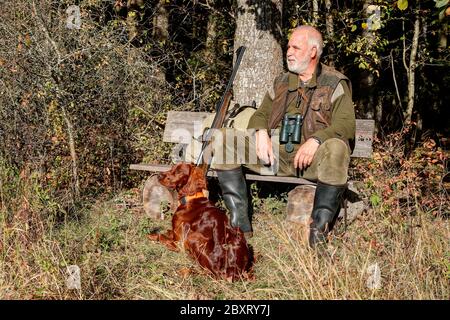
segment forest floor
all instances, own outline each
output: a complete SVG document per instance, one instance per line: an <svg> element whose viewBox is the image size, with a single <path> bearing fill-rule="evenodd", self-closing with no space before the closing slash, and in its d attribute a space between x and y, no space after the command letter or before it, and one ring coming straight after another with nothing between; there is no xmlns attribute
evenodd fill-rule
<svg viewBox="0 0 450 320"><path fill-rule="evenodd" d="M5 299L443 299L450 300L450 231L448 218L436 217L424 212L415 215L395 216L381 213L375 209L368 209L349 225L345 233L340 222L332 235L327 249L328 255L318 256L292 234L285 218L286 196L268 197L254 201L254 237L249 241L254 250L257 260L254 266L255 280L230 282L214 280L183 252L171 252L162 245L148 240L145 234L156 229L167 230L170 226L170 217L164 220L153 220L145 216L141 203L139 187L124 192L109 200L99 201L87 209L77 221L67 221L59 225L50 225L47 232L35 241L22 241L12 235L21 231L3 224L0 236L0 298ZM67 268L70 264L80 267L81 290L69 289L66 283L68 277Z"/></svg>

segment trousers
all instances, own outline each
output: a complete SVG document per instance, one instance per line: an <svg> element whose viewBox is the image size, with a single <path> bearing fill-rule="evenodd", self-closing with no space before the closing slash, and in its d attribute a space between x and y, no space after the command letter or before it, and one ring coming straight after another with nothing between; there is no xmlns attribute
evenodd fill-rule
<svg viewBox="0 0 450 320"><path fill-rule="evenodd" d="M209 161L212 169L221 170L232 170L243 166L247 168L251 171L261 175L271 175L301 177L313 181L319 181L326 184L333 185L342 185L346 183L348 178L348 168L350 160L350 151L347 145L341 139L335 138L328 139L321 144L316 153L310 166L303 170L294 169L294 161L295 155L300 146L299 144L295 145L293 152L287 152L285 146L279 144L279 129L272 130L271 135L272 147L275 157L275 163L270 165L265 165L256 155L256 143L255 130L251 129L246 130L231 128L223 128L217 129L211 135L211 143L204 153L204 161ZM199 146L197 141L194 142L187 146L186 160L194 162L199 152Z"/></svg>

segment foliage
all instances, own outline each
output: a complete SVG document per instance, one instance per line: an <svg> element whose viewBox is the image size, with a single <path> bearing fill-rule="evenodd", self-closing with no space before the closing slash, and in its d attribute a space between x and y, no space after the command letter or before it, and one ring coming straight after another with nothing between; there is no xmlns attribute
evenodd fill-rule
<svg viewBox="0 0 450 320"><path fill-rule="evenodd" d="M358 117L365 118L376 118L380 131L393 132L401 129L404 119L404 112L408 103L408 76L415 17L420 16L419 48L414 68L416 75L415 87L416 93L414 99L417 106L413 116L416 121L423 124L423 132L418 125L417 132L418 136L428 129L448 132L449 124L447 110L442 102L449 100L448 94L449 54L447 43L448 31L448 1L396 1L379 0L375 1L328 1L332 5L328 10L326 6L327 1L321 1L317 21L313 19L309 2L299 3L295 1L289 1L286 15L289 29L299 24L314 24L323 32L325 45L323 59L328 64L333 63L338 70L342 70L353 82L353 95Z"/></svg>
<svg viewBox="0 0 450 320"><path fill-rule="evenodd" d="M124 168L145 152L165 156L159 151L161 138L161 128L165 112L172 107L172 96L164 80L158 77L158 64L146 53L123 41L120 28L111 20L103 25L96 23L95 19L105 20L104 13L91 12L89 4L81 5L81 10L92 13L92 17L83 19L82 28L69 30L63 23L50 25L43 32L41 25L48 17L45 12L56 14L55 20L65 21L65 6L63 2L56 8L46 11L46 3L41 3L36 18L32 5L23 0L14 11L2 11L3 21L11 21L1 25L3 40L0 56L4 64L0 68L4 93L0 99L0 128L3 138L0 144L0 151L4 158L14 166L21 168L27 165L40 172L42 182L57 192L73 189L73 173L71 169L74 158L71 152L71 141L73 137L81 189L84 195L97 194L114 190L129 182ZM20 21L15 24L11 20L14 13Z"/></svg>
<svg viewBox="0 0 450 320"><path fill-rule="evenodd" d="M256 282L249 284L225 284L213 281L197 271L191 262L148 243L143 235L149 230L167 225L142 217L137 190L126 191L112 202L104 202L105 198L136 185L142 176L129 172L129 164L137 162L168 162L171 146L161 142L167 110L212 111L231 70L237 10L235 1L178 0L116 1L84 0L76 1L81 13L81 28L67 28L67 9L75 1L6 0L0 12L0 270L0 295L6 298L244 298L332 298L448 298L448 244L449 182L448 163L450 56L447 43L450 8L449 0L419 1L370 1L380 12L367 10L367 1L321 1L317 19L312 14L311 1L283 1L283 18L276 27L286 34L299 23L315 24L323 33L326 44L323 59L352 78L355 106L358 117L377 117L379 130L373 160L354 161L353 166L365 183L363 190L372 207L362 221L356 221L344 238L335 237L332 244L339 248L331 261L321 261L292 239L282 222L286 195L278 193L263 197L257 185L252 185L256 232L253 244L261 249ZM403 114L407 101L409 63L415 17L420 17L419 47L416 63L416 126L403 128ZM369 291L362 280L368 257L381 262L387 290ZM65 289L65 266L80 263L86 280L78 294ZM155 22L167 18L167 30L159 30ZM417 145L407 145L414 134L419 136ZM194 275L187 278L173 267ZM313 274L324 274L319 282ZM287 41L281 41L284 50Z"/></svg>
<svg viewBox="0 0 450 320"><path fill-rule="evenodd" d="M120 10L101 1L80 1L81 29L68 29L66 25L68 1L61 1L57 4L50 1L17 1L15 7L2 10L0 58L0 71L2 82L2 94L0 98L0 152L5 160L20 171L26 164L39 172L43 183L62 195L69 193L68 202L63 207L69 207L76 201L78 188L83 196L115 191L132 181L126 169L129 163L140 161L166 161L171 146L161 144L161 136L167 111L173 109L210 111L219 97L229 71L232 57L233 17L233 4L228 1L203 2L177 1L163 2L151 1L123 3ZM346 71L351 78L362 69L372 74L386 85L378 83L377 91L383 92L383 100L396 99L392 78L385 70L390 67L391 54L397 73L399 87L406 85L406 74L401 72L401 40L410 38L408 22L404 32L390 32L396 29L414 14L416 4L411 2L403 12L386 1L376 1L380 8L379 26L374 30L369 30L362 3L352 9L344 0L338 10L321 11L318 28L323 31L327 45L324 55L325 62L334 61L337 67ZM436 52L436 32L444 22L428 23L429 34L421 49L419 65L424 67L423 79L419 79L419 103L441 95L446 76L441 83L427 84L428 77L434 77L434 70L424 66L430 63L444 63L446 51ZM305 6L292 6L288 0L285 4L288 25L284 26L285 30L299 23L310 23ZM168 39L161 39L153 30L151 21L158 18L156 4L161 4L168 16ZM384 129L390 131L401 121L394 107L385 106L382 114L389 121ZM357 108L365 103L363 82L354 88ZM136 12L136 35L130 38L128 12ZM444 114L444 98L434 100L431 106L436 115ZM433 8L445 8L444 2L440 1L432 4L422 4L420 10L427 12ZM333 16L335 33L327 33L326 14ZM429 123L436 118L420 109L425 120ZM445 117L436 117L442 121L441 127L445 128ZM48 19L52 19L56 23L47 24Z"/></svg>
<svg viewBox="0 0 450 320"><path fill-rule="evenodd" d="M287 192L276 194L271 193L266 196L262 196L261 189L256 182L250 185L250 190L252 206L263 212L271 214L276 215L282 214L285 210L287 197Z"/></svg>
<svg viewBox="0 0 450 320"><path fill-rule="evenodd" d="M391 134L381 140L377 140L375 144L376 150L371 161L357 164L356 169L362 176L365 186L365 191L373 207L378 208L382 214L395 216L410 215L415 215L419 212L424 212L435 217L448 215L450 206L449 187L444 184L449 175L448 166L448 153L438 146L433 139L429 139L412 151L409 155L405 156L404 136L411 132L411 126L400 132Z"/></svg>

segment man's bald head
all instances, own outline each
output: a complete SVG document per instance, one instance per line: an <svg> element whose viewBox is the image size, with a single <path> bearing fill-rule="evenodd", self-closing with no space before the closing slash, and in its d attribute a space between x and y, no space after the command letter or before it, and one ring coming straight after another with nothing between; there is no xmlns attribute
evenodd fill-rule
<svg viewBox="0 0 450 320"><path fill-rule="evenodd" d="M323 39L321 33L314 27L307 25L303 25L295 28L292 34L297 33L306 35L310 47L315 47L317 51L317 55L318 59L320 58L323 51Z"/></svg>
<svg viewBox="0 0 450 320"><path fill-rule="evenodd" d="M302 26L295 28L289 40L286 53L287 65L289 71L298 74L301 80L304 81L310 79L319 63L323 48L323 42L321 34L317 29L311 26Z"/></svg>

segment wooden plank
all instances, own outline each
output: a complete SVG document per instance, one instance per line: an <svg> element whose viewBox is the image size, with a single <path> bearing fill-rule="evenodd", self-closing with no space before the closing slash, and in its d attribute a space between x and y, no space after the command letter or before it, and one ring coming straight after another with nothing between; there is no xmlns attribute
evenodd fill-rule
<svg viewBox="0 0 450 320"><path fill-rule="evenodd" d="M161 172L168 171L171 167L171 165L157 164L131 164L130 167L131 170L147 171L156 172Z"/></svg>
<svg viewBox="0 0 450 320"><path fill-rule="evenodd" d="M198 138L202 133L202 124L205 118L213 114L206 112L176 111L169 111L164 132L163 139L164 142L179 143L189 143L191 138L194 137ZM375 126L375 120L356 119L355 147L351 157L361 157L370 158L372 155L372 145Z"/></svg>
<svg viewBox="0 0 450 320"><path fill-rule="evenodd" d="M308 180L302 178L292 177L270 176L266 176L254 174L246 174L246 180L256 181L277 182L285 183L300 184L306 184L315 185L315 183ZM169 170L173 165L149 164L132 164L129 169L135 170L155 172L164 172ZM217 177L217 175L213 169L208 172L208 176Z"/></svg>
<svg viewBox="0 0 450 320"><path fill-rule="evenodd" d="M207 116L213 113L203 112L175 111L169 111L167 117L166 124L163 137L163 142L180 143L189 143L192 137L199 137L202 133L203 130L202 125L203 121Z"/></svg>
<svg viewBox="0 0 450 320"><path fill-rule="evenodd" d="M254 174L246 174L246 180L258 181L275 182L287 183L298 184L302 184L315 185L317 184L313 182L302 178L292 177L272 176L266 176Z"/></svg>

